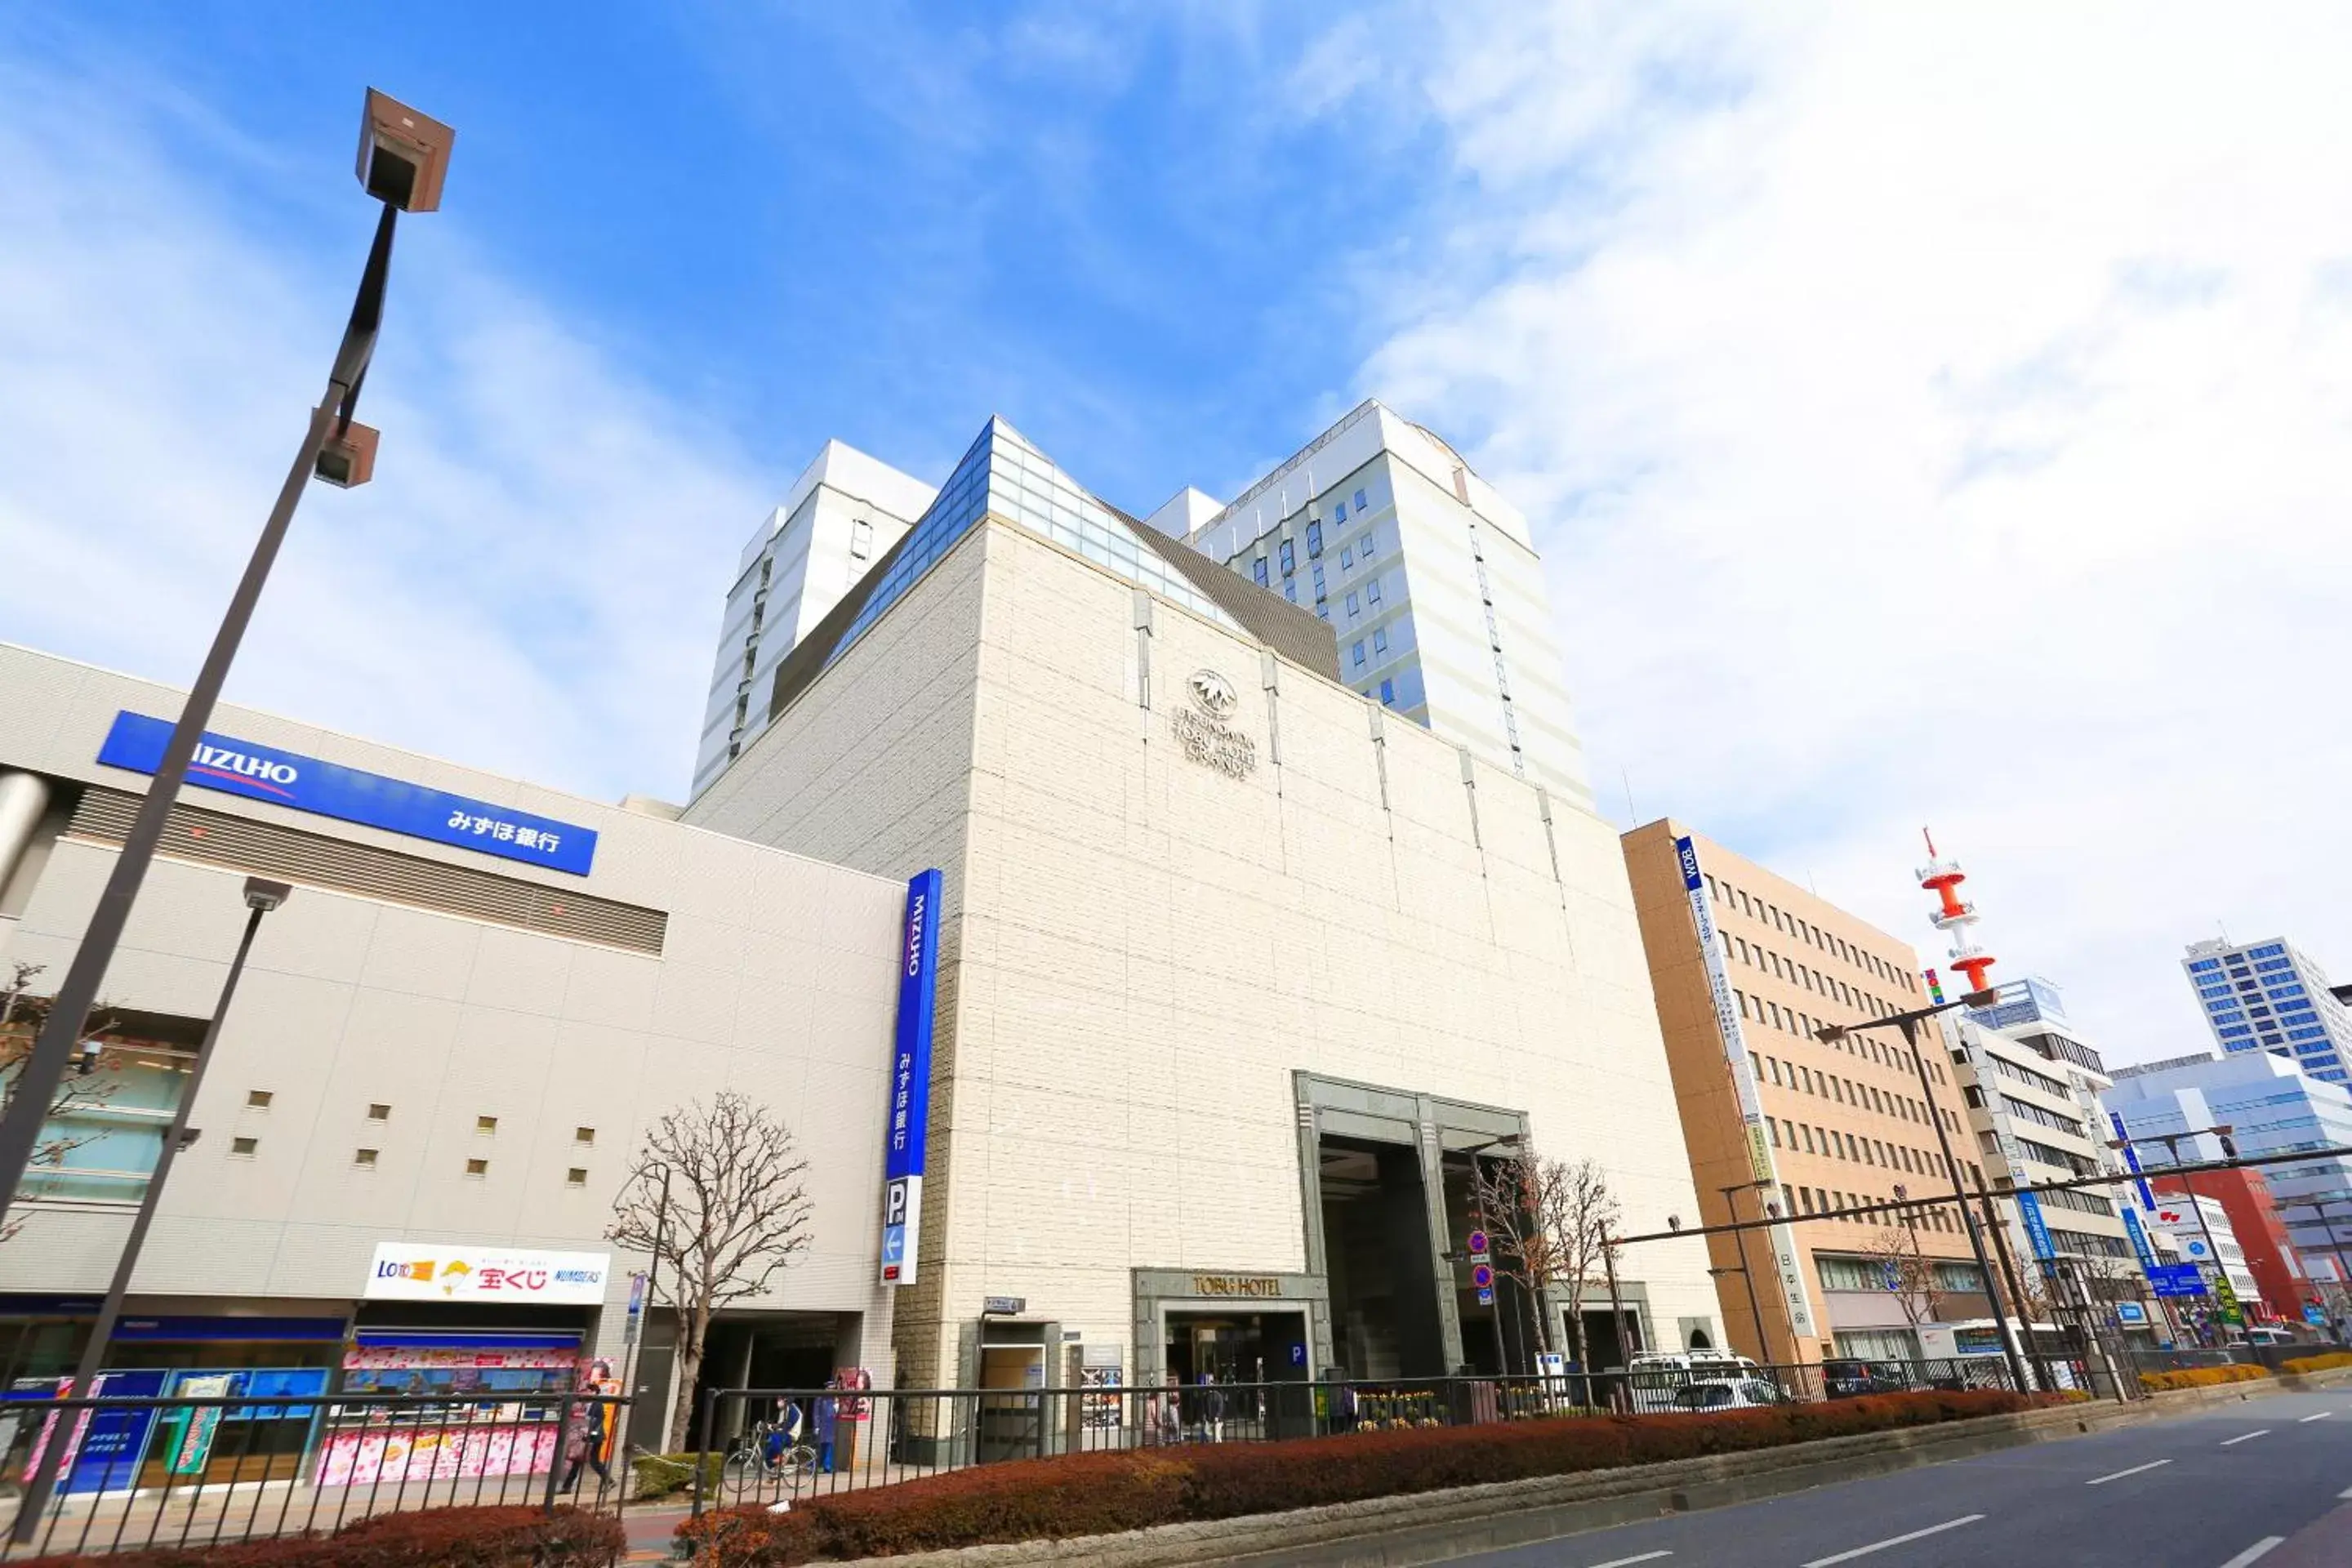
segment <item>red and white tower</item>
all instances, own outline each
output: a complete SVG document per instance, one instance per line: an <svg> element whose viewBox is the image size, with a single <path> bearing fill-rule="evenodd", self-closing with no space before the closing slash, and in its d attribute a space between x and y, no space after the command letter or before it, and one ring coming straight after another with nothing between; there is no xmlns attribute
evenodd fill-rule
<svg viewBox="0 0 2352 1568"><path fill-rule="evenodd" d="M1971 992L1990 989L1989 973L1996 959L1973 941L1970 931L1979 919L1974 905L1959 899L1957 890L1967 876L1958 861L1938 857L1930 833L1923 828L1930 862L1917 872L1921 887L1938 895L1940 906L1930 917L1930 922L1949 938L1951 967L1967 974Z"/></svg>

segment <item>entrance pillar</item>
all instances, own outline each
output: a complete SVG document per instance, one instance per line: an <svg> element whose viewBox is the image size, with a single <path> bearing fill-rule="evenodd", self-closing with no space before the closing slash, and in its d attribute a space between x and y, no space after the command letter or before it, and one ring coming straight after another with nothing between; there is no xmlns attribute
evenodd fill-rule
<svg viewBox="0 0 2352 1568"><path fill-rule="evenodd" d="M1417 1096L1416 1144L1434 1265L1436 1301L1444 1373L1451 1375L1465 1364L1456 1270L1454 1262L1443 1255L1454 1249L1445 1197L1441 1132L1431 1096Z"/></svg>

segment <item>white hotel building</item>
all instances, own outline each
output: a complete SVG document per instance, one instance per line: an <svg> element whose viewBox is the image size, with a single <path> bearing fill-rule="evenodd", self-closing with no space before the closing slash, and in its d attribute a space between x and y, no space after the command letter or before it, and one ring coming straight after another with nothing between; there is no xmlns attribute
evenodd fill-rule
<svg viewBox="0 0 2352 1568"><path fill-rule="evenodd" d="M1597 1158L1622 1199L1628 1232L1699 1214L1617 836L1586 804L1570 740L1523 723L1515 757L1498 701L1479 745L1363 693L1324 618L1092 496L1002 421L992 421L905 539L778 666L766 725L687 810L689 824L899 879L929 866L945 871L929 1144L916 1283L897 1302L900 1374L908 1384L1014 1385L1088 1367L1129 1379L1394 1375L1487 1364L1559 1302L1479 1301L1464 1255L1473 1152L1517 1138L1546 1156ZM1621 1282L1646 1344L1723 1343L1703 1249L1675 1243L1629 1251ZM1423 475L1364 456L1345 468L1381 535L1376 571L1412 552ZM1445 670L1411 707L1445 716L1458 679ZM1423 604L1423 579L1390 575L1390 593ZM1334 499L1328 585L1342 578ZM990 1298L1017 1298L1021 1312L982 1316Z"/></svg>

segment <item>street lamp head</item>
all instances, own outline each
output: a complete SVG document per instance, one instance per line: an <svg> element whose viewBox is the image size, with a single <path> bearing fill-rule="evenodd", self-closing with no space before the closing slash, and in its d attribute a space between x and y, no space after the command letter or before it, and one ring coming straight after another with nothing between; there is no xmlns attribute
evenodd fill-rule
<svg viewBox="0 0 2352 1568"><path fill-rule="evenodd" d="M1996 1005L2000 1000L1998 989L1989 987L1965 994L1959 1000L1961 1005L1974 1010L1982 1010Z"/></svg>
<svg viewBox="0 0 2352 1568"><path fill-rule="evenodd" d="M378 430L353 420L343 426L340 433L331 433L319 453L314 470L316 479L339 488L351 489L365 483L371 479L380 437Z"/></svg>
<svg viewBox="0 0 2352 1568"><path fill-rule="evenodd" d="M1826 1024L1815 1031L1815 1037L1824 1043L1832 1043L1842 1038L1849 1032L1846 1026L1833 1024Z"/></svg>
<svg viewBox="0 0 2352 1568"><path fill-rule="evenodd" d="M260 912L273 911L285 902L292 891L290 885L250 876L246 881L244 890L245 900L251 909Z"/></svg>
<svg viewBox="0 0 2352 1568"><path fill-rule="evenodd" d="M369 195L404 212L426 212L437 209L455 135L453 128L417 112L372 88L367 90L357 162L357 176Z"/></svg>

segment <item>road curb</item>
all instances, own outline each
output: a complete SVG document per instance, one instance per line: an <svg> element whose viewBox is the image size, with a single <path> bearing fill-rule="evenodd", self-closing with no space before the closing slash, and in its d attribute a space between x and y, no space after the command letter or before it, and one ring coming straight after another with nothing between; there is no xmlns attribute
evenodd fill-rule
<svg viewBox="0 0 2352 1568"><path fill-rule="evenodd" d="M1681 1512L1730 1506L1851 1480L2162 1419L2169 1415L2292 1392L2315 1392L2352 1384L2352 1368L2336 1372L2166 1393L2130 1405L2088 1404L1816 1441L1738 1454L1370 1500L1275 1514L1161 1526L1117 1535L970 1547L857 1561L894 1568L1027 1568L1033 1564L1085 1564L1105 1568L1157 1568L1211 1563L1289 1568L1408 1568Z"/></svg>

